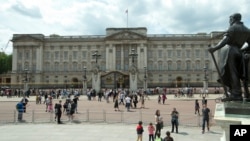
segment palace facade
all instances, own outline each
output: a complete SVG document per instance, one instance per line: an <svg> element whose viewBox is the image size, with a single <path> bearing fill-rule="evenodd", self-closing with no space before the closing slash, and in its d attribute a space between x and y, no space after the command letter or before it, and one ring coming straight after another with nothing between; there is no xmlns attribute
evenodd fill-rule
<svg viewBox="0 0 250 141"><path fill-rule="evenodd" d="M11 81L12 87L17 87L22 88L24 83L28 83L29 87L34 88L82 88L85 82L87 87L102 88L132 88L169 87L203 86L204 78L209 82L209 86L217 86L216 81L218 77L217 72L214 66L211 56L207 50L208 46L212 46L218 43L222 36L222 32L212 32L208 34L204 33L190 34L147 34L147 28L142 27L136 28L106 28L106 35L63 36L54 34L46 37L42 34L14 34L12 39L13 45L13 57ZM219 55L215 55L217 59Z"/></svg>

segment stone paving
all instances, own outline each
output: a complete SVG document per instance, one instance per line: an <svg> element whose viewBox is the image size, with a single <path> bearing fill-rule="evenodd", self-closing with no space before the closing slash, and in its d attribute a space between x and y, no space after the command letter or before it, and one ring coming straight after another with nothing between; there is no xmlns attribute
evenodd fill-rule
<svg viewBox="0 0 250 141"><path fill-rule="evenodd" d="M37 124L35 123L28 123L6 124L0 125L0 130L1 140L6 141L22 140L29 141L34 141L32 140L41 141L55 141L53 140L67 141L71 140L76 141L130 141L136 140L136 124L126 124L118 123L114 124L100 123L90 123L86 122L80 123L73 123L75 122L59 125L52 123ZM157 103L157 96L150 96L150 100L146 100L145 109L131 109L135 111L141 110L152 113L152 117L153 117L155 110L159 109L163 112L170 113L173 107L176 107L178 111L182 114L194 114L194 100L199 99L201 106L201 103L199 95L196 95L192 98L180 97L182 98L176 98L175 99L173 95L169 95L167 101L165 105ZM222 135L222 131L220 127L216 126L212 126L209 132L205 132L205 134L201 134L201 127L180 126L178 134L174 133L170 134L174 137L175 141L179 141L183 140L188 141L219 141ZM112 102L108 103L104 102L92 101L87 100L86 96L81 96L79 103L79 110L87 109L95 110L100 109L98 110L106 109L104 110L114 111ZM20 98L12 98L0 97L0 114L7 110L13 110L13 107ZM35 105L35 97L29 97L30 105L27 110L28 114L32 110L45 110L45 105L41 104ZM208 105L211 110L214 111L215 105L214 99L222 95L214 95L210 94L208 98ZM147 123L143 123L144 128L143 141L148 140ZM165 132L171 128L169 125L168 125L163 128L162 133L162 137L165 136ZM121 111L126 109L122 106L120 106Z"/></svg>

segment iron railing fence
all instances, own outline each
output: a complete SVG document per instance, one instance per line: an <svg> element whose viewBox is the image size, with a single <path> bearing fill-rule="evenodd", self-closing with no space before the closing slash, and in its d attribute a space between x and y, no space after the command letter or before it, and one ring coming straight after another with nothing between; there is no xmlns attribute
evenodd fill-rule
<svg viewBox="0 0 250 141"><path fill-rule="evenodd" d="M85 122L100 123L116 123L133 124L137 124L139 120L144 122L142 123L149 124L151 121L154 125L154 114L153 116L151 112L137 111L136 112L118 111L120 112L101 110L93 110L85 109L87 110L78 111L78 113L74 114L74 116L73 120L69 120L69 117L64 113L62 114L61 121L66 124L67 123L81 123ZM46 112L43 110L31 110L33 111L27 113L23 113L23 121L21 121L21 122L17 120L18 112L15 110L11 111L5 111L0 113L0 124L7 124L28 123L33 123L37 124L42 123L56 123L55 117L55 113L51 112ZM202 116L195 115L191 114L187 114L183 115L179 115L179 125L182 126L187 126L200 127L202 124ZM171 116L169 113L165 113L161 112L161 116L163 117L164 126L171 126ZM214 121L212 115L210 119L210 124L212 125L216 125L215 121Z"/></svg>

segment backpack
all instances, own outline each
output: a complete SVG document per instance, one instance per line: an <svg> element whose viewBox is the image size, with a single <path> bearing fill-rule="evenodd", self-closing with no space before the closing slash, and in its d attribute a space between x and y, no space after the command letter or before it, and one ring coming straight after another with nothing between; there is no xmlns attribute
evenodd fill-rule
<svg viewBox="0 0 250 141"><path fill-rule="evenodd" d="M22 103L18 102L16 105L16 110L19 110L17 111L22 110L22 105L23 107Z"/></svg>
<svg viewBox="0 0 250 141"><path fill-rule="evenodd" d="M171 137L166 137L165 136L164 141L173 141L173 138Z"/></svg>
<svg viewBox="0 0 250 141"><path fill-rule="evenodd" d="M163 139L161 138L157 138L159 137L155 138L155 141L163 141Z"/></svg>

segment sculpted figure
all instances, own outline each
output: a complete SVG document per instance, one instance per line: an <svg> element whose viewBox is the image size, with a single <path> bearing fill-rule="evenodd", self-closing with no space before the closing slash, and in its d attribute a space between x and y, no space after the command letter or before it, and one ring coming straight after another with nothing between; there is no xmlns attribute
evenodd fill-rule
<svg viewBox="0 0 250 141"><path fill-rule="evenodd" d="M247 80L246 64L247 66L245 59L242 48L245 43L249 43L247 44L250 45L250 31L241 21L241 14L237 13L235 13L229 17L229 21L230 25L223 38L217 45L208 49L209 52L212 53L220 49L220 55L219 70L221 74L221 79L218 80L218 82L223 82L224 85L228 88L229 96L229 97L223 99L222 101L242 101L243 97L242 96L241 83L241 79L244 83L245 89L245 98L249 97L247 85ZM243 50L247 50L250 48L248 47L247 47Z"/></svg>

